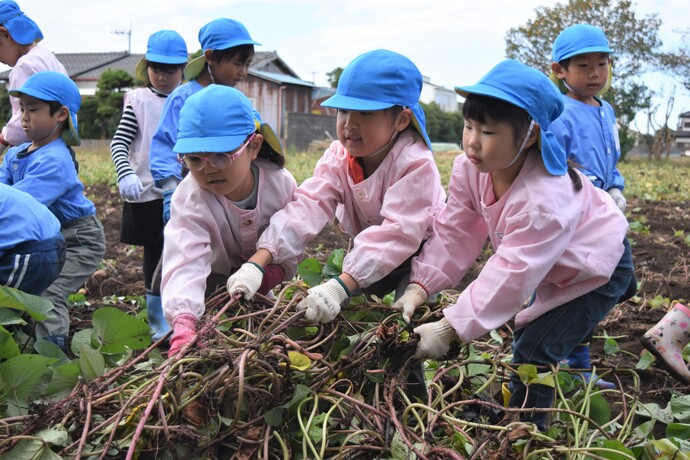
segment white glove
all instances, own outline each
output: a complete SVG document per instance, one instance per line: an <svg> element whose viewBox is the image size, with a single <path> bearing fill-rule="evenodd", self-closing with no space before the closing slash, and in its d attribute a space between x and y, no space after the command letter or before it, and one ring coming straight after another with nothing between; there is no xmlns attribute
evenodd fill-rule
<svg viewBox="0 0 690 460"><path fill-rule="evenodd" d="M418 334L420 338L414 357L418 359L435 359L447 353L452 341L458 339L456 332L446 319L444 318L439 321L431 323L422 324L414 329L414 333Z"/></svg>
<svg viewBox="0 0 690 460"><path fill-rule="evenodd" d="M119 189L122 198L128 201L135 201L139 199L140 195L143 190L143 186L141 181L136 174L128 174L118 181Z"/></svg>
<svg viewBox="0 0 690 460"><path fill-rule="evenodd" d="M409 324L412 317L417 307L418 307L424 303L428 297L426 292L419 284L411 283L407 287L401 297L392 305L392 309L402 312L403 319Z"/></svg>
<svg viewBox="0 0 690 460"><path fill-rule="evenodd" d="M328 323L336 317L340 311L340 304L346 300L349 296L345 289L338 280L332 279L324 283L308 290L308 296L297 305L297 311L301 311L306 310L305 315L305 319L312 322Z"/></svg>
<svg viewBox="0 0 690 460"><path fill-rule="evenodd" d="M615 203L621 211L622 212L624 212L626 207L626 200L619 188L612 188L607 191L609 194L613 199Z"/></svg>
<svg viewBox="0 0 690 460"><path fill-rule="evenodd" d="M242 264L240 268L229 278L226 285L227 291L230 295L241 293L246 300L251 300L258 290L260 288L264 273L257 264L247 262Z"/></svg>

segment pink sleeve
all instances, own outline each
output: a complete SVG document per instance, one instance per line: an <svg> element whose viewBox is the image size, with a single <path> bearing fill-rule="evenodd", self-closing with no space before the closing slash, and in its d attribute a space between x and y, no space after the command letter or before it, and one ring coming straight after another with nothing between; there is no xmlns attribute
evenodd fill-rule
<svg viewBox="0 0 690 460"><path fill-rule="evenodd" d="M338 173L342 166L334 151L335 141L317 163L312 177L305 180L294 192L294 200L290 202L281 210L275 213L271 218L269 227L262 234L257 244L257 249L265 249L270 252L275 263L283 263L301 256L307 244L320 233L327 223L332 220L338 203L342 202L342 191L344 186Z"/></svg>
<svg viewBox="0 0 690 460"><path fill-rule="evenodd" d="M533 212L518 214L508 219L503 238L495 253L489 259L476 279L462 292L456 304L444 310L444 314L463 341L471 341L500 326L515 316L565 251L571 239L573 230L567 223L555 215Z"/></svg>
<svg viewBox="0 0 690 460"><path fill-rule="evenodd" d="M475 180L470 182L470 170L461 168L461 156L454 161L449 188L449 198L446 206L438 215L433 224L433 235L427 240L421 253L412 263L411 281L421 284L429 293L436 293L443 289L455 287L475 261L487 238L487 226L480 209L478 200L472 198L476 192L471 189L479 187Z"/></svg>

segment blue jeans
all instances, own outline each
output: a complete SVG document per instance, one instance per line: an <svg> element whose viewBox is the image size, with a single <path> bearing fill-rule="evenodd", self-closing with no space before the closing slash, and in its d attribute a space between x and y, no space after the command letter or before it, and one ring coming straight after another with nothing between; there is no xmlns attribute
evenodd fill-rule
<svg viewBox="0 0 690 460"><path fill-rule="evenodd" d="M5 251L0 260L0 285L5 285L35 295L40 295L59 275L65 261L65 241L60 233L55 237L39 241L26 242Z"/></svg>
<svg viewBox="0 0 690 460"><path fill-rule="evenodd" d="M626 292L634 275L632 255L629 243L625 238L624 243L624 252L617 266L608 282L602 286L543 314L525 327L514 331L513 344L513 359L512 364L516 366L527 363L536 365L540 372L548 371L551 365L555 365L568 356L572 349L584 339L619 301ZM549 408L553 406L555 389L551 387L538 384L530 384L529 391L515 373L511 378L512 393L509 406L514 407L539 408ZM525 412L520 415L520 420L535 423L539 429L544 429L547 416L547 412Z"/></svg>

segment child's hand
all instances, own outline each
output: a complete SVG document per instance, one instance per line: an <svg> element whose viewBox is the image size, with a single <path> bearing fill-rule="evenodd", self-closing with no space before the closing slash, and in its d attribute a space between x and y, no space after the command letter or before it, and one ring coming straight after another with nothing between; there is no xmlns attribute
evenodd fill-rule
<svg viewBox="0 0 690 460"><path fill-rule="evenodd" d="M426 291L418 283L410 283L407 287L402 296L392 305L392 309L402 312L403 319L409 324L412 317L417 307L423 304L426 300L428 296Z"/></svg>
<svg viewBox="0 0 690 460"><path fill-rule="evenodd" d="M228 280L226 285L227 291L231 296L239 293L247 300L251 300L261 286L264 272L259 265L251 262L244 262L241 266Z"/></svg>
<svg viewBox="0 0 690 460"><path fill-rule="evenodd" d="M424 324L414 328L414 332L420 336L420 340L414 357L418 359L436 359L448 352L450 345L452 341L458 339L454 329L444 317L442 320L436 322Z"/></svg>
<svg viewBox="0 0 690 460"><path fill-rule="evenodd" d="M128 174L121 179L118 184L120 193L123 199L130 201L137 201L140 197L140 195L143 190L143 185L139 177L135 174Z"/></svg>
<svg viewBox="0 0 690 460"><path fill-rule="evenodd" d="M171 209L171 200L174 192L174 188L169 190L162 191L163 201L163 222L166 223L170 220L171 214L170 207Z"/></svg>
<svg viewBox="0 0 690 460"><path fill-rule="evenodd" d="M328 323L336 317L340 311L340 304L348 298L348 294L341 284L336 279L332 279L327 282L309 289L308 296L297 305L297 311L305 311L305 319L314 322Z"/></svg>
<svg viewBox="0 0 690 460"><path fill-rule="evenodd" d="M172 337L170 339L170 348L168 352L168 357L171 357L175 355L188 343L189 343L196 334L197 319L192 314L182 314L174 318L172 325L173 331Z"/></svg>
<svg viewBox="0 0 690 460"><path fill-rule="evenodd" d="M626 200L623 195L620 189L616 188L612 188L608 190L609 195L611 196L618 207L622 212L624 212L627 204Z"/></svg>

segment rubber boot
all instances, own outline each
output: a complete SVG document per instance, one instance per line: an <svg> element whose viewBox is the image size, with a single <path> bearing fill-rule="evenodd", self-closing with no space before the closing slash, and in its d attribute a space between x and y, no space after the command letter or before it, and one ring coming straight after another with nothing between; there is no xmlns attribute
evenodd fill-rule
<svg viewBox="0 0 690 460"><path fill-rule="evenodd" d="M580 343L571 352L566 361L570 369L591 369L591 365L589 351L590 348L589 343ZM601 379L595 373L589 372L582 372L581 375L584 379L584 383L587 384L593 379L595 380L595 385L602 389L613 389L616 387L614 383ZM575 378L580 378L580 375L575 374Z"/></svg>
<svg viewBox="0 0 690 460"><path fill-rule="evenodd" d="M170 326L165 319L162 308L162 301L160 296L147 291L146 302L148 323L153 333L152 340L157 341L167 334L170 330Z"/></svg>
<svg viewBox="0 0 690 460"><path fill-rule="evenodd" d="M680 303L676 303L659 322L645 333L642 339L643 345L664 364L673 376L684 383L690 385L690 373L681 353L690 340L690 309Z"/></svg>
<svg viewBox="0 0 690 460"><path fill-rule="evenodd" d="M56 345L67 355L69 356L70 352L69 345L69 339L67 335L51 335L43 337L43 339Z"/></svg>

